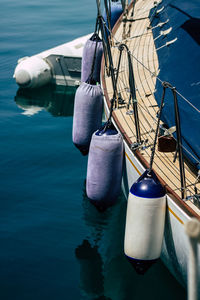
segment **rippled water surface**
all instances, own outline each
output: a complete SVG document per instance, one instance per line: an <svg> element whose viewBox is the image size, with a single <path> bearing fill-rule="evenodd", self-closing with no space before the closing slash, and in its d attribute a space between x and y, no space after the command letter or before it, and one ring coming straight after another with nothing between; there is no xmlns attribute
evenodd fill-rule
<svg viewBox="0 0 200 300"><path fill-rule="evenodd" d="M29 93L19 90L12 77L17 60L21 57L34 54L93 31L96 13L95 0L59 0L55 1L23 0L1 0L0 53L1 61L0 88L0 198L0 296L2 300L10 299L14 300L91 299L107 299L118 300L141 299L185 299L185 292L160 262L153 266L144 277L138 276L123 256L123 239L126 205L126 201L122 195L117 204L104 213L99 213L88 201L85 195L85 184L87 157L82 157L72 144L71 137L74 89L48 87Z"/></svg>

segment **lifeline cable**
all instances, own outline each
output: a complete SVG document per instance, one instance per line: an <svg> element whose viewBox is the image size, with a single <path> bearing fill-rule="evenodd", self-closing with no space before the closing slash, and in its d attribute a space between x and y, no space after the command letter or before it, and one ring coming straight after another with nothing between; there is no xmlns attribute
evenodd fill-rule
<svg viewBox="0 0 200 300"><path fill-rule="evenodd" d="M155 135L154 141L152 149L150 161L148 174L150 175L150 172L151 174L154 159L156 147L157 140L159 127L161 118L162 111L164 104L165 94L167 86L168 87L166 82L164 82L163 85L163 91L161 101L158 117L157 125Z"/></svg>

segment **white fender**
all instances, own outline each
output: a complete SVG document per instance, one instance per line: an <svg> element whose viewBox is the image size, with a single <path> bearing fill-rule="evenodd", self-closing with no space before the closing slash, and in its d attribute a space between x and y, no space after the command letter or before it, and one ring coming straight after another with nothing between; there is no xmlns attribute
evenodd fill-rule
<svg viewBox="0 0 200 300"><path fill-rule="evenodd" d="M138 197L130 193L128 200L127 214L126 221L125 246L125 254L132 258L143 260L153 260L159 258L161 251L164 228L165 213L165 209L166 205L165 197L155 198L144 198Z"/></svg>
<svg viewBox="0 0 200 300"><path fill-rule="evenodd" d="M164 232L166 204L166 197L165 190L152 170L150 174L147 170L131 187L128 199L125 234L124 251L127 257L139 274L144 274L153 263L160 257Z"/></svg>

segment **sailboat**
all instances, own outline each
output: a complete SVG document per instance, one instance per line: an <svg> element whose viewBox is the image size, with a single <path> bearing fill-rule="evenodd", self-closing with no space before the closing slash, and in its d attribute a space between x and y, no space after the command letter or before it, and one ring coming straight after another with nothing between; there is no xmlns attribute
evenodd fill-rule
<svg viewBox="0 0 200 300"><path fill-rule="evenodd" d="M200 184L199 180L200 152L199 132L200 128L199 118L200 108L199 100L200 92L199 74L200 70L200 58L199 43L200 33L199 4L195 1L168 1L139 0L133 2L125 8L124 12L112 31L110 39L112 58L109 66L115 70L115 79L117 80L112 118L113 123L123 137L125 148L125 165L122 183L124 193L127 197L132 184L147 170L152 167L152 156L153 158L153 169L157 177L166 190L167 205L161 257L166 266L182 285L186 286L188 273L187 268L189 242L183 226L192 218L200 219ZM112 77L107 68L108 59L103 59L101 71L102 85L105 96L104 100L106 116L109 116L113 97L113 88ZM200 294L200 277L198 283L198 291ZM200 246L198 246L198 255L200 258ZM200 262L197 269L200 270Z"/></svg>
<svg viewBox="0 0 200 300"><path fill-rule="evenodd" d="M200 40L200 11L198 1L178 0L138 0L131 2L128 6L128 1L121 1L123 8L123 13L112 30L108 22L104 24L110 37L105 50L101 66L101 85L103 90L105 114L111 120L118 132L122 135L125 151L124 167L122 179L123 192L127 198L132 185L147 170L152 169L159 181L166 190L166 213L161 258L169 270L182 285L186 286L188 274L187 264L189 257L189 240L185 232L185 226L193 217L200 222L200 163L199 120L200 106L199 102L200 90L200 82L198 78L200 71L200 54L199 50ZM62 69L62 60L67 55L60 52L51 51L42 56L45 64L50 58L54 59L53 67L60 65L59 72L51 78L50 63L40 70L47 75L42 81L38 78L37 82L39 86L52 81L59 84L68 84L67 78ZM17 67L14 74L18 79L18 84L24 87L35 87L28 81L24 83L27 79L26 72L22 74L17 74ZM79 80L80 78L80 61L84 44L88 36L81 41L81 53L77 54L79 62ZM22 65L23 61L20 61L18 66L22 69L27 71L28 67ZM80 40L76 40L76 48L80 49ZM200 294L200 276L198 282L198 291ZM200 259L200 246L198 245L198 256ZM200 262L196 268L200 271ZM69 78L69 84L73 81Z"/></svg>

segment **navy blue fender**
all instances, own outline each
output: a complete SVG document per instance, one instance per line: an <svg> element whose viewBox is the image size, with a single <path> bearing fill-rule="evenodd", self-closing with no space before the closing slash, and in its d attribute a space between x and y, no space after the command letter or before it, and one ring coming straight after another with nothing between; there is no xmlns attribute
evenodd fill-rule
<svg viewBox="0 0 200 300"><path fill-rule="evenodd" d="M112 29L122 13L123 13L123 9L122 6L121 1L111 1L111 5L110 20L111 29ZM107 26L108 26L107 17L105 10L103 16L106 22Z"/></svg>

